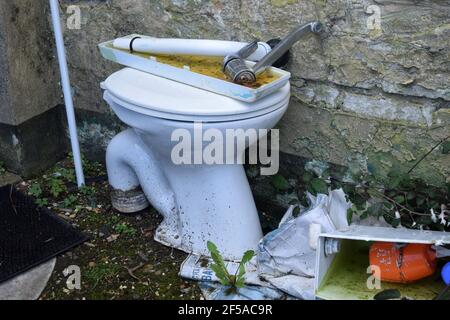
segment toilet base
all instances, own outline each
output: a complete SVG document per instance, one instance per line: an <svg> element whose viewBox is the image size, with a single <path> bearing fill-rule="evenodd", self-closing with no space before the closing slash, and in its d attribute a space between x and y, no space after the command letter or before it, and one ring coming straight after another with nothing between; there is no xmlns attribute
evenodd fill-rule
<svg viewBox="0 0 450 320"><path fill-rule="evenodd" d="M165 246L170 247L190 254L193 252L188 248L184 247L181 240L181 235L179 234L173 234L168 227L163 222L158 228L156 232L155 233L154 240L159 243Z"/></svg>
<svg viewBox="0 0 450 320"><path fill-rule="evenodd" d="M233 261L239 261L247 250L257 250L257 246L263 235L258 213L243 165L185 165L177 166L167 161L161 166L177 198L181 242L179 246L173 243L179 240L172 235L168 236L164 225L159 228L156 236L156 240L191 254L209 256L210 254L207 248L208 241L214 242L226 260Z"/></svg>
<svg viewBox="0 0 450 320"><path fill-rule="evenodd" d="M155 235L155 241L191 254L210 256L207 246L208 241L215 243L226 260L237 261L241 259L244 253L249 250L256 250L259 242L263 236L258 213L243 165L174 165L169 156L151 147L157 145L150 136L136 130L129 129L116 136L109 145L107 155L107 162L109 181L114 190L112 196L114 207L121 212L130 213L145 209L149 202L164 218ZM144 200L143 193L148 201Z"/></svg>
<svg viewBox="0 0 450 320"><path fill-rule="evenodd" d="M125 214L130 214L139 212L147 209L150 205L142 189L138 188L133 190L128 191L114 190L114 188L111 192L111 198L112 206L118 211Z"/></svg>

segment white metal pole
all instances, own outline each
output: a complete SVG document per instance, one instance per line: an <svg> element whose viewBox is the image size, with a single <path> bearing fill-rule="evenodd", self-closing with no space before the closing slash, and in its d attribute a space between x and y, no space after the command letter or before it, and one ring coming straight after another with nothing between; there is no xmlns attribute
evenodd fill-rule
<svg viewBox="0 0 450 320"><path fill-rule="evenodd" d="M63 90L65 104L68 121L69 130L76 173L78 186L79 187L83 186L85 182L79 143L78 139L73 100L70 81L67 63L64 43L59 12L59 4L58 0L50 0L51 13L56 44L61 77L61 82Z"/></svg>

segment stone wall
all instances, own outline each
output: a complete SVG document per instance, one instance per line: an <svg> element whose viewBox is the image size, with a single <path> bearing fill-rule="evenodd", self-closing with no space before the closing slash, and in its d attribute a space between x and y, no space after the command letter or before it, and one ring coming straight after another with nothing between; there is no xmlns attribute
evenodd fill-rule
<svg viewBox="0 0 450 320"><path fill-rule="evenodd" d="M100 113L110 113L102 99L99 83L120 67L102 59L96 47L98 43L132 33L139 33L161 37L171 37L250 40L256 37L265 40L284 35L300 23L318 19L326 25L326 32L320 40L312 37L296 45L292 52L292 60L287 69L293 73L293 96L289 112L280 124L282 151L301 157L324 161L348 167L349 176L358 178L366 174L385 177L392 171L407 173L424 155L433 150L411 173L437 186L450 182L450 157L447 139L450 135L450 75L450 2L439 0L335 0L331 1L319 0L161 0L115 0L111 1L62 1L64 13L71 4L81 7L81 28L65 31L76 105L79 109ZM95 143L104 146L113 134L107 120L104 125L87 120L80 124L85 143L92 144L91 136L96 137Z"/></svg>
<svg viewBox="0 0 450 320"><path fill-rule="evenodd" d="M67 139L63 134L65 130L61 94L59 87L59 76L56 59L54 55L53 36L49 21L48 0L16 0L0 2L0 161L6 165L9 171L13 171L23 176L29 176L49 167L65 156L67 149Z"/></svg>
<svg viewBox="0 0 450 320"><path fill-rule="evenodd" d="M42 0L22 0L18 1L5 1L0 6L0 123L12 125L19 125L39 115L61 103L61 96L58 86L59 76L53 50L53 37L50 25L45 17L49 15L49 10L46 5L48 1Z"/></svg>

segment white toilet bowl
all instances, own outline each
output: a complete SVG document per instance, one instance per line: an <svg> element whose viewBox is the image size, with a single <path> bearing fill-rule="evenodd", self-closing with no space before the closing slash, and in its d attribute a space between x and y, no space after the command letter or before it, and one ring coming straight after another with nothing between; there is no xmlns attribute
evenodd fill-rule
<svg viewBox="0 0 450 320"><path fill-rule="evenodd" d="M180 141L172 141L172 133L178 129L184 129L194 137L194 127L202 123L203 130L216 129L225 134L227 129L270 129L275 126L287 110L290 96L290 85L254 103L246 103L132 69L126 68L112 75L102 84L105 99L119 118L131 128L115 137L108 147L107 165L110 184L113 189L113 204L119 211L130 213L144 209L149 201L164 219L155 236L156 240L166 245L191 253L209 256L206 246L207 241L215 242L227 260L239 260L246 250L255 250L262 237L262 232L255 204L243 166L239 164L189 164L175 165L172 160L172 150ZM205 144L192 143L192 153L197 148L204 148ZM224 150L224 157L230 156Z"/></svg>

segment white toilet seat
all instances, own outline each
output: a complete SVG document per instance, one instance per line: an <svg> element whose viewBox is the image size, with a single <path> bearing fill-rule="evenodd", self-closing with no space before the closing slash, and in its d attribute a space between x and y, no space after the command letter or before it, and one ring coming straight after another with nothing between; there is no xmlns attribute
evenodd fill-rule
<svg viewBox="0 0 450 320"><path fill-rule="evenodd" d="M133 69L125 68L115 73L102 83L102 87L105 91L105 100L110 99L114 102L126 108L142 114L170 120L192 122L196 121L207 122L222 122L242 120L267 114L285 106L290 98L290 84L268 96L252 103L247 103L190 86Z"/></svg>

